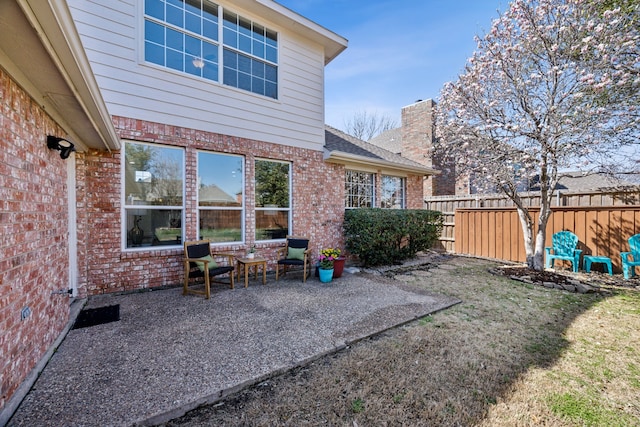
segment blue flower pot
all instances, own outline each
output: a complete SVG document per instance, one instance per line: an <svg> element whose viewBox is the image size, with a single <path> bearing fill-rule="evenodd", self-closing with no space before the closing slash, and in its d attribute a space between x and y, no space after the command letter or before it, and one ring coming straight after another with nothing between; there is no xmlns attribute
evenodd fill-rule
<svg viewBox="0 0 640 427"><path fill-rule="evenodd" d="M332 269L326 269L320 268L319 271L319 278L321 282L326 283L331 281L333 277L333 274L334 270Z"/></svg>

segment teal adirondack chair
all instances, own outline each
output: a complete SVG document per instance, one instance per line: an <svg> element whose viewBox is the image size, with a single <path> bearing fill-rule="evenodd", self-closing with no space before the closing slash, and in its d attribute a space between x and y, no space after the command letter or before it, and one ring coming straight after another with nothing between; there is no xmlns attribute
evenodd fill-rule
<svg viewBox="0 0 640 427"><path fill-rule="evenodd" d="M545 247L545 268L553 268L555 259L570 261L572 263L573 271L577 273L582 250L577 249L578 237L573 233L569 231L562 231L555 233L552 237L552 247Z"/></svg>
<svg viewBox="0 0 640 427"><path fill-rule="evenodd" d="M630 251L628 252L621 252L622 263L624 278L625 280L635 276L635 267L640 266L640 234L632 235L628 240Z"/></svg>

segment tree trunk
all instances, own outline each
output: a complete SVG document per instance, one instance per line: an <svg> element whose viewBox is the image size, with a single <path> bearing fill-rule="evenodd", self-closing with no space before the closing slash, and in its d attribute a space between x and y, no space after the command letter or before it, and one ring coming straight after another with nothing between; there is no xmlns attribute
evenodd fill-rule
<svg viewBox="0 0 640 427"><path fill-rule="evenodd" d="M523 233L524 243L525 248L526 260L528 267L534 268L535 248L533 234L533 222L531 218L526 210L520 206L518 206L517 211L520 221Z"/></svg>
<svg viewBox="0 0 640 427"><path fill-rule="evenodd" d="M546 220L543 227L540 223L536 235L535 244L535 248L533 260L533 269L535 270L542 271L544 267L544 252L545 240Z"/></svg>
<svg viewBox="0 0 640 427"><path fill-rule="evenodd" d="M517 212L520 220L523 233L527 266L533 270L542 271L544 267L544 254L545 236L547 220L549 216L549 206L541 206L540 218L537 231L535 231L533 218L521 207L517 207Z"/></svg>
<svg viewBox="0 0 640 427"><path fill-rule="evenodd" d="M536 230L534 221L529 212L521 205L516 207L522 228L522 234L524 237L524 251L527 258L527 266L533 270L542 271L544 268L544 246L548 220L551 213L551 206L543 201L540 207L540 215L538 219L538 226Z"/></svg>

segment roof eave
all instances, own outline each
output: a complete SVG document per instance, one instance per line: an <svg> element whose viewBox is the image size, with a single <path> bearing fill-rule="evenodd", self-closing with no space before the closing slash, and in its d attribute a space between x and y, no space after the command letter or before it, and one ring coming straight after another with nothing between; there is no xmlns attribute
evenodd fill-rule
<svg viewBox="0 0 640 427"><path fill-rule="evenodd" d="M342 164L349 164L367 166L375 166L391 170L395 170L418 175L425 176L437 175L441 173L438 170L422 166L415 166L402 164L381 159L375 159L368 157L348 153L340 151L331 151L325 150L324 155L324 159L326 162Z"/></svg>
<svg viewBox="0 0 640 427"><path fill-rule="evenodd" d="M62 78L68 89L68 94L62 94L59 98L64 102L58 102L47 93L46 87L37 87L44 97L51 99L63 120L61 124L74 140L89 148L113 150L120 150L120 141L94 75L77 31L67 3L53 0L16 0L33 29L24 29L25 32L35 30L49 58L42 58L43 63L51 64L58 74L55 78ZM74 100L67 104L69 98Z"/></svg>
<svg viewBox="0 0 640 427"><path fill-rule="evenodd" d="M347 39L302 16L288 8L272 0L236 0L236 4L254 12L273 22L322 45L324 49L324 65L328 64L347 48L348 44Z"/></svg>

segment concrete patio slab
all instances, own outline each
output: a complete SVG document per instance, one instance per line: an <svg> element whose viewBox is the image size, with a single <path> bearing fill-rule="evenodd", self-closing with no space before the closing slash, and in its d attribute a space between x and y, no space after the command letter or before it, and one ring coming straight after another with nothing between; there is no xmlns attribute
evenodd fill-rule
<svg viewBox="0 0 640 427"><path fill-rule="evenodd" d="M344 276L327 284L310 277L305 285L294 273L277 282L270 276L267 286L253 280L248 288L238 287L233 290L215 286L210 301L198 296L182 296L180 288L120 295L107 295L88 299L87 308L119 304L121 320L114 322L70 331L10 421L9 426L114 426L151 425L172 419L202 404L215 402L238 390L341 349L353 342L446 308L459 302L453 298L429 294L397 281L373 274L345 272Z"/></svg>

